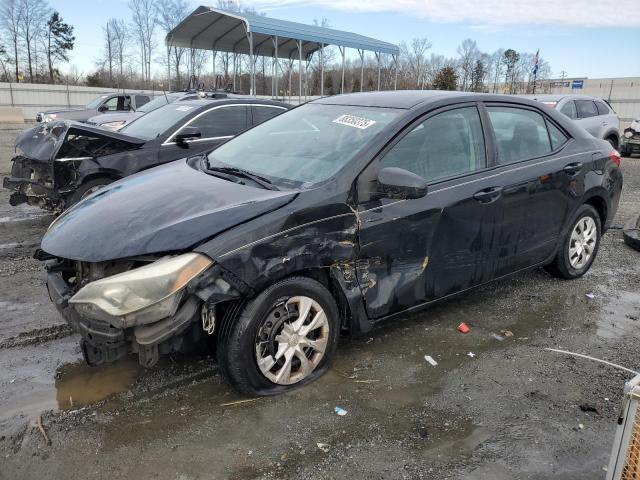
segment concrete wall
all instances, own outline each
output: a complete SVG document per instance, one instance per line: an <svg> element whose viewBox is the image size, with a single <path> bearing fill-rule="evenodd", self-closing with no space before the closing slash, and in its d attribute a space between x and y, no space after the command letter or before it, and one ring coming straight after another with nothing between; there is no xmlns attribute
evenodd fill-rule
<svg viewBox="0 0 640 480"><path fill-rule="evenodd" d="M119 91L116 89L112 89L92 87L38 84L18 83L8 83L0 82L0 107L17 107L21 108L26 121L35 120L35 116L38 111L60 108L82 107L98 96ZM152 95L158 95L163 93L146 90L124 90L128 93L148 93Z"/></svg>

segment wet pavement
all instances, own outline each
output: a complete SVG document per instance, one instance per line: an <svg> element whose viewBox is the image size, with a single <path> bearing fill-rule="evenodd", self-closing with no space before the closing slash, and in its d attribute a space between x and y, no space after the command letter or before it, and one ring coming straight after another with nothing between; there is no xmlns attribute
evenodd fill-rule
<svg viewBox="0 0 640 480"><path fill-rule="evenodd" d="M48 303L40 265L29 257L51 218L33 208L9 208L6 190L0 194L0 478L50 479L121 478L195 479L296 478L336 478L597 479L604 478L624 382L629 374L583 360L544 350L549 347L585 353L639 370L640 255L623 244L620 229L606 234L593 269L583 278L569 283L552 278L539 269L479 289L403 320L389 323L360 338L342 338L336 359L329 373L316 382L283 396L254 399L239 396L223 381L211 356L177 356L164 359L153 370L140 370L134 358L94 369L82 364L76 336L71 334ZM617 225L640 208L640 159L623 159L625 185ZM464 336L456 328L463 321L472 329ZM50 444L35 425L40 416ZM343 417L334 413L337 406L347 411ZM426 354L434 358L436 367L425 361Z"/></svg>

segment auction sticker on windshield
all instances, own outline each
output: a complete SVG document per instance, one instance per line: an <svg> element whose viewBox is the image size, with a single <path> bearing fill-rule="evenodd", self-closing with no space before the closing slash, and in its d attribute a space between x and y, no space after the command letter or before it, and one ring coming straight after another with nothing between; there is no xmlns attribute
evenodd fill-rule
<svg viewBox="0 0 640 480"><path fill-rule="evenodd" d="M332 122L353 127L360 129L365 129L375 124L376 121L356 116L346 114L339 117Z"/></svg>

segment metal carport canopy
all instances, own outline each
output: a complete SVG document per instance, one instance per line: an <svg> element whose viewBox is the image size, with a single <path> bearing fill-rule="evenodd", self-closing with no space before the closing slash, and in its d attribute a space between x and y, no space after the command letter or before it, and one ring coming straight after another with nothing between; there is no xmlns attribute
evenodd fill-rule
<svg viewBox="0 0 640 480"><path fill-rule="evenodd" d="M171 46L221 51L244 54L252 54L271 57L275 55L275 46L271 39L278 37L278 57L291 59L300 54L306 59L309 55L327 45L331 45L394 55L399 55L399 46L354 33L271 18L259 15L235 12L200 6L166 35L166 45ZM250 43L248 33L253 33L253 52ZM302 40L302 52L298 52L298 40Z"/></svg>
<svg viewBox="0 0 640 480"><path fill-rule="evenodd" d="M177 47L200 49L250 55L251 79L251 93L255 95L255 60L257 56L288 59L291 63L296 58L299 62L299 102L302 97L302 62L306 60L305 75L306 79L309 62L313 54L319 50L321 58L321 96L324 95L324 70L323 51L325 46L337 46L340 50L342 61L341 93L344 91L345 73L345 48L357 48L361 61L361 91L364 77L364 51L371 51L375 53L378 63L378 91L380 87L380 54L389 54L393 57L396 69L394 88L397 84L399 46L354 33L271 18L255 14L234 12L204 6L200 6L167 34L165 41L168 48ZM278 61L273 64L276 73L272 78L272 92L278 92ZM275 90L273 83L275 76Z"/></svg>

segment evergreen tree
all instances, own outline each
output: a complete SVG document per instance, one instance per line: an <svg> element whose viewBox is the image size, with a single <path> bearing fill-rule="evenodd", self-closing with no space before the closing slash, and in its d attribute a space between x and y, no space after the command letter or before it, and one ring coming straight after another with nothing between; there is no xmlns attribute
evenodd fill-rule
<svg viewBox="0 0 640 480"><path fill-rule="evenodd" d="M73 34L74 27L68 24L64 23L62 18L57 11L53 13L47 23L47 54L50 82L54 83L54 74L59 73L54 67L54 61L69 61L68 52L72 50L74 46L75 38Z"/></svg>

